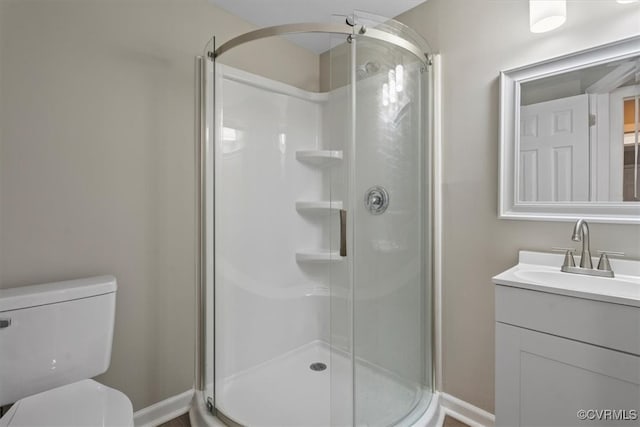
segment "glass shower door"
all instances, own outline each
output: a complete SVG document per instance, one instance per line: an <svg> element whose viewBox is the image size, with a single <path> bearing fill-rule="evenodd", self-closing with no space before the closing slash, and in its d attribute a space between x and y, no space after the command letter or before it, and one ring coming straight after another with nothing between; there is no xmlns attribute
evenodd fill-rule
<svg viewBox="0 0 640 427"><path fill-rule="evenodd" d="M295 426L322 427L330 424L329 403L328 288L328 267L334 255L328 250L327 221L334 221L337 206L326 189L325 176L342 156L322 144L324 96L216 63L216 92L217 110L215 160L215 269L215 404L218 415L241 425L291 427Z"/></svg>
<svg viewBox="0 0 640 427"><path fill-rule="evenodd" d="M351 254L353 353L353 407L355 425L400 425L413 422L411 414L421 414L421 408L429 402L431 380L430 345L431 322L430 297L430 254L426 243L429 231L428 204L429 189L425 167L427 161L426 96L427 70L423 61L407 51L380 40L362 37L355 40L353 48L354 82L353 93L353 143L350 155L350 190L349 199L353 248Z"/></svg>

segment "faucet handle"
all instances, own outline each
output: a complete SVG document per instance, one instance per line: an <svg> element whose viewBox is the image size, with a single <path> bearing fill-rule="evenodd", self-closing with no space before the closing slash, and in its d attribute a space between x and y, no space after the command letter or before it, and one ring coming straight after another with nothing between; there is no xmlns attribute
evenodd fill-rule
<svg viewBox="0 0 640 427"><path fill-rule="evenodd" d="M612 271L609 259L609 255L621 257L625 255L623 252L607 251L600 251L600 250L596 252L601 255L598 263L597 270Z"/></svg>
<svg viewBox="0 0 640 427"><path fill-rule="evenodd" d="M608 255L616 257L624 257L626 253L622 252L613 251L605 250L597 250L596 252L601 255Z"/></svg>
<svg viewBox="0 0 640 427"><path fill-rule="evenodd" d="M564 248L554 247L553 246L552 251L557 252L564 252L565 256L564 261L562 267L575 267L575 261L573 255L576 249L572 248Z"/></svg>

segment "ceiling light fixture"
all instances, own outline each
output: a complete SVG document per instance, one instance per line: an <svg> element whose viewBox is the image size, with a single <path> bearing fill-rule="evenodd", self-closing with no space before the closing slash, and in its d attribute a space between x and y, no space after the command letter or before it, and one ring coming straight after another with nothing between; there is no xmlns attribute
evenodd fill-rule
<svg viewBox="0 0 640 427"><path fill-rule="evenodd" d="M622 4L626 4L635 3L639 1L640 0L617 0L617 3Z"/></svg>
<svg viewBox="0 0 640 427"><path fill-rule="evenodd" d="M541 33L553 30L561 26L566 20L567 15L566 8L566 0L529 0L530 28L531 32L536 33Z"/></svg>

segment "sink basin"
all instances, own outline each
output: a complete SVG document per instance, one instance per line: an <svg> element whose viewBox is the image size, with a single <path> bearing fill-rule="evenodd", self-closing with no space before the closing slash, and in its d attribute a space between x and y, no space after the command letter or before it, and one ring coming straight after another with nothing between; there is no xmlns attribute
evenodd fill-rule
<svg viewBox="0 0 640 427"><path fill-rule="evenodd" d="M563 255L537 252L521 251L519 255L519 263L513 267L499 274L492 279L495 284L528 289L565 295L575 297L609 302L640 307L640 261L630 260L611 260L612 267L616 277L612 278L585 275L562 272L560 268L563 261ZM593 263L598 263L596 258Z"/></svg>
<svg viewBox="0 0 640 427"><path fill-rule="evenodd" d="M603 292L640 299L640 279L635 281L620 277L610 278L575 274L558 271L550 271L542 269L521 269L514 271L514 275L522 280L531 282L545 286L557 287L588 292Z"/></svg>

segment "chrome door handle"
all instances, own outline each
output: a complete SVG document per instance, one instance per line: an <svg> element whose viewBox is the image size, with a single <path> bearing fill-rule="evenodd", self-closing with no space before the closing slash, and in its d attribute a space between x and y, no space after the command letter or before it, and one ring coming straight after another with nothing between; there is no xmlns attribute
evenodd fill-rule
<svg viewBox="0 0 640 427"><path fill-rule="evenodd" d="M346 229L347 225L347 211L344 209L340 209L340 247L339 254L342 258L347 256Z"/></svg>

